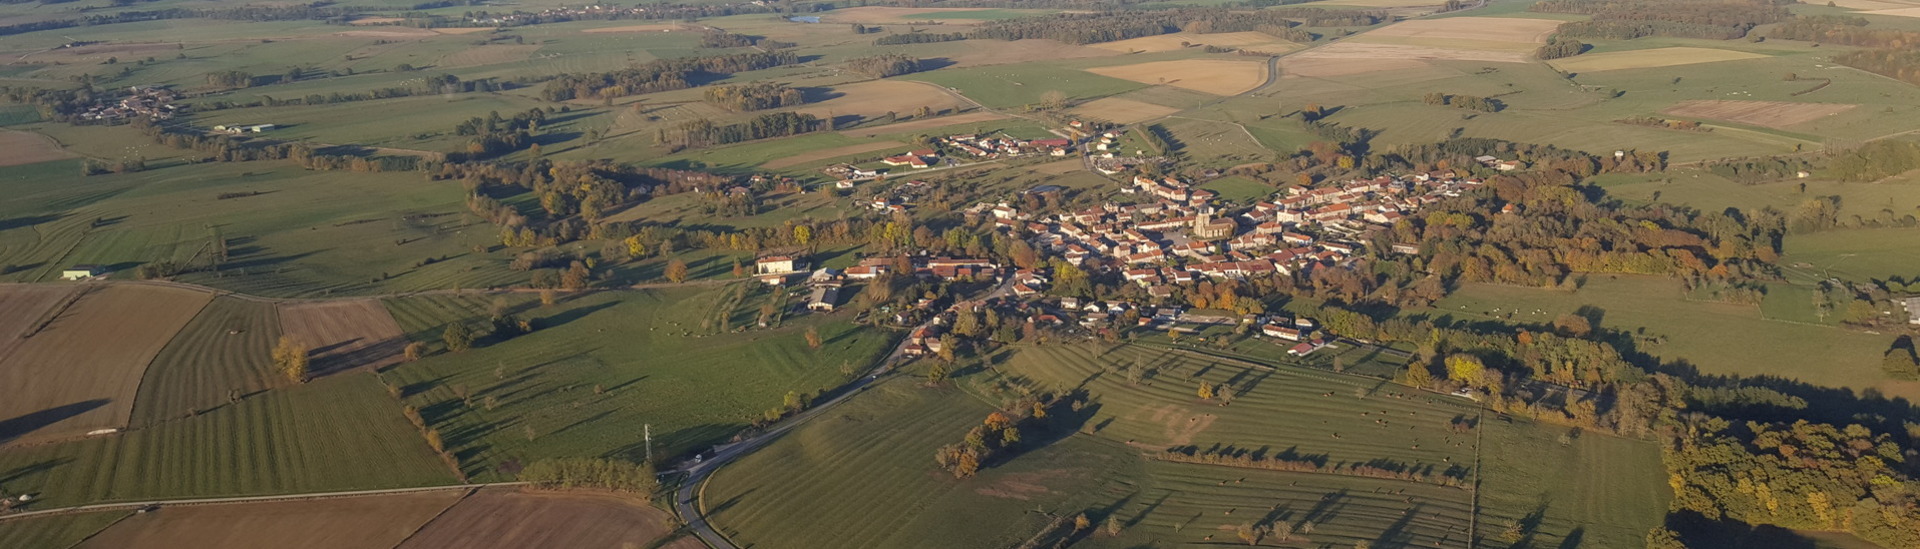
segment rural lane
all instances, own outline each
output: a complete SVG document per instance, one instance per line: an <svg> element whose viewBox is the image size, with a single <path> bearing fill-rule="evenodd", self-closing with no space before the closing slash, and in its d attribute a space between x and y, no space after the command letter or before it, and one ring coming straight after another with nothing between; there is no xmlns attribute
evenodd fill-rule
<svg viewBox="0 0 1920 549"><path fill-rule="evenodd" d="M842 387L837 395L783 421L748 439L715 448L714 455L685 466L682 470L687 476L673 495L673 508L686 524L686 528L713 549L739 549L729 538L715 530L704 516L701 502L704 485L714 471L729 462L750 453L804 422L823 414L832 407L862 392L904 359L905 349L911 340L903 337L869 374L858 378ZM991 299L1010 295L1014 281L1010 278L979 298L955 302L955 307L962 303ZM932 325L933 318L907 332L911 334Z"/></svg>
<svg viewBox="0 0 1920 549"><path fill-rule="evenodd" d="M425 492L474 489L499 486L515 486L529 484L524 482L504 482L389 489L234 497L162 500L94 504L7 514L0 514L0 521L61 514L124 509L128 510L162 506L248 503L404 494Z"/></svg>

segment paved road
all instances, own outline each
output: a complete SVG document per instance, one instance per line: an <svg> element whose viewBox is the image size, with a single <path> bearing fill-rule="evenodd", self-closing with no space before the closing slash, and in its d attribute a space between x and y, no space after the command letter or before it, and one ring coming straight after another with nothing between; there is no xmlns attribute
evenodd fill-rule
<svg viewBox="0 0 1920 549"><path fill-rule="evenodd" d="M48 509L0 515L0 521L70 513L113 510L128 510L159 506L246 503L386 495L453 490L467 490L493 486L514 486L528 484L523 482L507 482L390 489L237 497L159 500L133 502L107 503Z"/></svg>
<svg viewBox="0 0 1920 549"><path fill-rule="evenodd" d="M713 455L683 468L686 477L673 496L673 506L678 515L686 522L688 530L714 549L738 549L729 539L714 529L703 515L702 488L712 473L728 462L748 454L774 440L784 433L805 422L821 415L834 406L862 392L906 359L904 351L911 338L903 338L868 375L860 377L844 386L835 397L815 404L809 409L777 423L760 434L739 442L717 447ZM1013 283L1011 278L975 300L1003 297L1011 293ZM916 327L915 331L932 325L932 318Z"/></svg>

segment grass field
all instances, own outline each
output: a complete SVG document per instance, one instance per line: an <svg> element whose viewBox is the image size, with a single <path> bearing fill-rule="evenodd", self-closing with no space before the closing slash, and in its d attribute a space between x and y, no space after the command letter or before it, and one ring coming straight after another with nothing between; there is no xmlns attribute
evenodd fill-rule
<svg viewBox="0 0 1920 549"><path fill-rule="evenodd" d="M142 427L167 420L178 419L228 403L233 396L250 394L286 384L284 378L272 370L270 352L281 332L279 319L273 304L228 297L217 297L188 322L155 357L141 382L134 406L132 425Z"/></svg>
<svg viewBox="0 0 1920 549"><path fill-rule="evenodd" d="M1420 482L1163 462L1145 458L1172 443L1326 459L1334 463L1387 457L1471 466L1474 434L1451 434L1442 426L1457 416L1478 414L1467 401L1435 396L1396 397L1401 388L1365 378L1284 367L1272 371L1148 348L1050 345L1018 348L960 368L958 387L929 388L910 377L890 380L718 473L703 493L714 523L736 540L758 547L809 547L827 543L866 546L971 547L1015 545L1037 533L1050 516L1086 512L1097 528L1111 515L1121 526L1120 534L1092 533L1074 544L1092 547L1204 547L1239 543L1233 530L1241 523L1314 523L1314 530L1284 543L1270 537L1262 545L1348 547L1363 539L1376 547L1464 546L1472 496L1467 491ZM1539 510L1545 515L1535 542L1637 539L1664 512L1664 506L1632 507L1624 502L1664 490L1656 450L1649 444L1587 436L1566 451L1556 446L1489 464L1519 474L1557 475L1590 467L1579 482L1540 487L1533 478L1500 487L1506 495L1484 510L1479 522L1515 517ZM1085 389L1090 397L1077 434L1042 444L973 478L958 481L935 468L931 455L938 446L952 443L1018 386ZM1199 378L1245 388L1229 407L1197 400L1191 391ZM1502 436L1552 440L1559 430L1524 423L1501 426ZM1158 368L1139 386L1121 379L1118 371L1138 357ZM1640 467L1629 480L1605 472L1622 467Z"/></svg>
<svg viewBox="0 0 1920 549"><path fill-rule="evenodd" d="M1576 73L1637 68L1659 67L1765 57L1764 55L1748 52L1706 48L1672 47L1589 54L1555 60L1549 63L1559 70Z"/></svg>
<svg viewBox="0 0 1920 549"><path fill-rule="evenodd" d="M1252 89L1265 81L1267 66L1263 60L1235 58L1231 59L1197 59L1174 61L1159 61L1128 65L1092 67L1088 71L1099 75L1148 84L1161 84L1216 95L1235 95Z"/></svg>
<svg viewBox="0 0 1920 549"><path fill-rule="evenodd" d="M1481 531L1486 538L1481 547L1507 548L1498 536L1507 521L1522 522L1536 516L1540 527L1520 545L1535 547L1639 547L1647 530L1663 524L1670 494L1658 444L1591 433L1576 433L1564 443L1559 440L1567 428L1516 420L1486 420L1482 470Z"/></svg>
<svg viewBox="0 0 1920 549"><path fill-rule="evenodd" d="M843 380L842 367L862 371L892 338L886 332L855 329L843 314L790 317L775 328L750 328L761 304L773 301L760 286L744 283L717 287L583 294L557 304L518 312L535 323L535 332L505 341L483 340L478 348L459 354L443 354L399 366L385 374L444 436L474 479L502 478L493 467L513 459L523 463L546 457L615 455L639 459L643 450L640 425L652 425L655 457L662 459L722 441L762 411L778 407L788 390L814 394ZM406 332L437 338L440 327L465 308L443 300L415 303L416 298L397 298L388 302ZM816 327L824 343L820 349L808 349L804 333ZM471 404L463 404L462 391L471 395Z"/></svg>
<svg viewBox="0 0 1920 549"><path fill-rule="evenodd" d="M30 520L0 521L0 546L22 549L68 549L130 514L125 511L104 511L100 512L68 514Z"/></svg>
<svg viewBox="0 0 1920 549"><path fill-rule="evenodd" d="M1028 63L1028 64L934 71L929 73L917 73L909 78L955 89L969 98L991 107L1000 108L1015 107L1039 103L1048 92L1057 91L1071 99L1093 99L1145 87L1142 83L1088 73L1066 70L1062 67L1047 63Z"/></svg>
<svg viewBox="0 0 1920 549"><path fill-rule="evenodd" d="M1909 279L1920 274L1920 230L1909 228L1842 230L1793 235L1785 239L1785 253L1781 263L1789 265L1804 263L1812 265L1808 277L1818 276L1822 278L1835 276L1857 281L1867 281L1898 276Z"/></svg>
<svg viewBox="0 0 1920 549"><path fill-rule="evenodd" d="M1203 183L1200 187L1219 193L1219 198L1226 200L1244 204L1259 200L1274 194L1275 188L1264 183L1242 176L1227 176Z"/></svg>
<svg viewBox="0 0 1920 549"><path fill-rule="evenodd" d="M1879 357L1891 341L1892 335L1876 335L1824 326L1796 324L1763 319L1759 307L1684 301L1677 280L1621 275L1589 275L1583 288L1575 293L1508 286L1468 285L1438 303L1433 313L1471 319L1493 318L1524 324L1544 324L1584 306L1599 308L1603 315L1596 327L1634 332L1637 350L1671 361L1685 361L1707 374L1734 375L1773 375L1827 387L1878 388L1902 395L1909 389L1890 386L1879 369Z"/></svg>
<svg viewBox="0 0 1920 549"><path fill-rule="evenodd" d="M55 444L0 449L0 470L5 472L8 490L39 494L36 505L47 507L165 497L202 497L367 489L446 484L455 480L371 375L357 374L324 378L302 385L268 391L190 418L169 421L115 435Z"/></svg>

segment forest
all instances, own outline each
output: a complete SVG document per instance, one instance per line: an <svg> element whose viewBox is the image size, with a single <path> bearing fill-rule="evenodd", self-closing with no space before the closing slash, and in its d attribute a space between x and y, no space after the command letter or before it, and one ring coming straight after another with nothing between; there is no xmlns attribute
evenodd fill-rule
<svg viewBox="0 0 1920 549"><path fill-rule="evenodd" d="M862 57L850 59L845 64L848 70L874 78L884 78L917 72L921 69L919 60L913 57L897 54L886 54L876 56Z"/></svg>
<svg viewBox="0 0 1920 549"><path fill-rule="evenodd" d="M670 128L663 128L657 133L656 140L661 144L679 148L696 148L754 140L795 135L821 130L826 126L826 122L812 115L783 112L761 115L745 122L734 124L720 125L706 119L699 119L687 121Z"/></svg>
<svg viewBox="0 0 1920 549"><path fill-rule="evenodd" d="M1782 21L1793 16L1783 5L1762 1L1730 2L1695 0L1668 2L1644 0L1545 0L1529 6L1530 11L1546 13L1566 13L1590 15L1591 20L1571 22L1560 27L1557 34L1570 38L1629 39L1653 36L1712 39L1733 39L1742 37L1757 25Z"/></svg>
<svg viewBox="0 0 1920 549"><path fill-rule="evenodd" d="M804 94L801 90L787 87L785 84L772 82L759 82L750 84L708 87L703 90L703 98L707 102L733 112L742 112L800 105L804 102Z"/></svg>

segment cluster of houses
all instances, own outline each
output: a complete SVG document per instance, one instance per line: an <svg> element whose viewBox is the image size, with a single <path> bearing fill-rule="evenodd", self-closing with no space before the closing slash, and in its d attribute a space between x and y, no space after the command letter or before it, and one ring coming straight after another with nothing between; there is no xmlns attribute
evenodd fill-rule
<svg viewBox="0 0 1920 549"><path fill-rule="evenodd" d="M905 166L918 169L931 167L937 165L941 160L938 152L932 149L921 149L883 158L881 162L889 166Z"/></svg>
<svg viewBox="0 0 1920 549"><path fill-rule="evenodd" d="M1483 181L1476 178L1460 179L1451 172L1443 171L1402 177L1382 176L1370 179L1352 180L1339 185L1317 188L1292 187L1287 190L1287 196L1256 204L1251 212L1242 215L1247 221L1259 223L1260 228L1276 232L1286 226L1328 226L1339 229L1356 230L1367 224L1390 226L1409 213L1417 210L1422 206L1460 195L1483 185Z"/></svg>
<svg viewBox="0 0 1920 549"><path fill-rule="evenodd" d="M981 159L991 159L1038 154L1045 154L1058 157L1066 156L1073 151L1073 140L1063 138L1026 140L1005 136L992 136L969 134L963 134L943 137L939 139L940 143L957 151L961 154Z"/></svg>
<svg viewBox="0 0 1920 549"><path fill-rule="evenodd" d="M129 96L110 102L105 102L94 105L78 115L81 120L92 121L111 121L141 117L156 120L166 120L185 110L186 106L175 103L181 98L180 94L166 87L150 86L136 86L129 88Z"/></svg>

